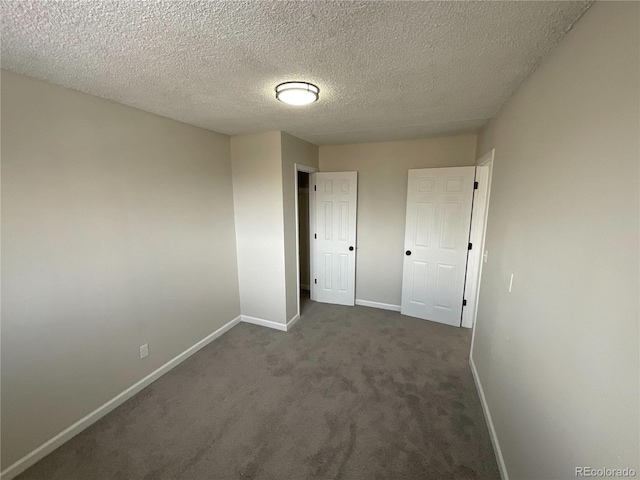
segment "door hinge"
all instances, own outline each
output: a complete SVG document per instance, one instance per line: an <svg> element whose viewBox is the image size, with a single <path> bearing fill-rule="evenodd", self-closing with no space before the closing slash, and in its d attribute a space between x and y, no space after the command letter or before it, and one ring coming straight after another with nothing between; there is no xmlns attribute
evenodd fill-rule
<svg viewBox="0 0 640 480"><path fill-rule="evenodd" d="M317 187L318 186L314 185L314 191L317 191Z"/></svg>
<svg viewBox="0 0 640 480"><path fill-rule="evenodd" d="M463 307L467 305L467 300L465 299L463 299L463 305L462 303Z"/></svg>
<svg viewBox="0 0 640 480"><path fill-rule="evenodd" d="M479 184L478 183L476 180L474 183L474 190L478 189Z"/></svg>
<svg viewBox="0 0 640 480"><path fill-rule="evenodd" d="M314 284L317 284L317 279L314 279Z"/></svg>
<svg viewBox="0 0 640 480"><path fill-rule="evenodd" d="M469 243L468 246L468 250L472 250L472 248L473 244L471 243Z"/></svg>

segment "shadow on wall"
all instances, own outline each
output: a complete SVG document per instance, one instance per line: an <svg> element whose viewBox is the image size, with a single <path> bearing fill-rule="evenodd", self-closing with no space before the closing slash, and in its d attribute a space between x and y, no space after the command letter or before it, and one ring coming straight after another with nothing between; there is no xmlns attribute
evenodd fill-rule
<svg viewBox="0 0 640 480"><path fill-rule="evenodd" d="M298 172L298 203L299 225L299 251L300 273L300 284L302 290L309 290L310 286L310 240L309 209L309 181L310 175L305 172Z"/></svg>

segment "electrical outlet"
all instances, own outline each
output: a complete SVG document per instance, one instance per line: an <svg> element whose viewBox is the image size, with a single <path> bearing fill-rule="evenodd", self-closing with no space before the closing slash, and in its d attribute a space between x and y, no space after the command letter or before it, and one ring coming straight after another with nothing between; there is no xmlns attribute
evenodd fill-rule
<svg viewBox="0 0 640 480"><path fill-rule="evenodd" d="M148 356L149 354L149 348L148 344L145 344L141 346L139 350L140 350L140 358L142 359Z"/></svg>

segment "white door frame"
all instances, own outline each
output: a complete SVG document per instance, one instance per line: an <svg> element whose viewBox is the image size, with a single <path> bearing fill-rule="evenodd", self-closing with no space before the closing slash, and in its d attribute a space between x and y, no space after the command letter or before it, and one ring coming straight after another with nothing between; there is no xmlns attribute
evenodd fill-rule
<svg viewBox="0 0 640 480"><path fill-rule="evenodd" d="M295 209L296 231L296 274L297 296L297 315L300 316L300 293L301 289L300 274L300 252L299 237L300 233L299 216L299 203L298 199L299 193L298 172L304 172L309 174L309 243L310 247L309 256L310 266L309 264L310 284L310 298L315 301L315 291L313 281L315 270L314 262L310 259L315 259L315 246L313 240L313 230L312 225L315 225L315 196L313 195L312 180L312 174L318 172L317 168L295 163L294 165L295 187Z"/></svg>
<svg viewBox="0 0 640 480"><path fill-rule="evenodd" d="M473 338L475 334L476 320L478 309L478 303L480 291L483 266L486 261L485 256L485 244L490 197L495 149L493 149L477 160L477 167L488 167L488 175L486 189L486 198L483 215L484 217L482 222L480 231L471 233L476 235L471 241L479 242L477 250L474 242L474 250L476 250L476 254L480 256L479 267L474 273L475 277L474 282L475 288L469 292L465 292L465 298L472 298L473 300L470 311L470 315L465 318L464 313L462 327L473 328L472 335L472 349L473 347Z"/></svg>

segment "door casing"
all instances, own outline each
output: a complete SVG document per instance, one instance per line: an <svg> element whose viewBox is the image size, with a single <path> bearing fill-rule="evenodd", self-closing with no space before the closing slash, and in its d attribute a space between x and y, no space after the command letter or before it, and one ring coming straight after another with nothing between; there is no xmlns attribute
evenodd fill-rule
<svg viewBox="0 0 640 480"><path fill-rule="evenodd" d="M461 327L472 328L475 323L475 319L477 315L481 273L483 264L486 227L488 215L493 157L494 150L492 150L477 161L476 176L476 182L478 182L478 189L474 191L474 195L470 236L470 242L474 245L467 259L467 271L464 297L466 301L466 305L463 310Z"/></svg>
<svg viewBox="0 0 640 480"><path fill-rule="evenodd" d="M475 330L480 294L483 267L488 258L488 253L486 249L486 237L491 190L492 176L494 165L495 149L493 149L478 159L476 163L478 167L488 167L488 175L486 189L486 199L484 209L481 234L478 234L478 239L480 243L478 250L478 254L480 254L479 265L475 273L476 278L475 286L468 293L469 296L474 298L474 304L472 309L469 309L470 317L463 326L472 328L472 340L471 344L473 349L473 338L475 334Z"/></svg>
<svg viewBox="0 0 640 480"><path fill-rule="evenodd" d="M299 234L300 230L299 217L299 209L298 194L299 190L298 177L298 172L304 172L309 174L309 185L313 185L313 178L314 174L318 169L297 163L294 166L295 190L295 210L296 232L296 265L297 299L297 315L300 316L300 292L301 288L300 275L300 249ZM309 269L310 279L314 279L315 255L313 237L313 233L315 222L314 196L312 194L312 188L310 188L309 197L309 242L310 247L309 256L310 262ZM310 281L310 299L315 300L314 296L313 281Z"/></svg>

